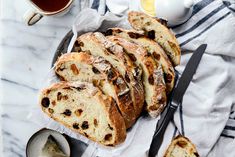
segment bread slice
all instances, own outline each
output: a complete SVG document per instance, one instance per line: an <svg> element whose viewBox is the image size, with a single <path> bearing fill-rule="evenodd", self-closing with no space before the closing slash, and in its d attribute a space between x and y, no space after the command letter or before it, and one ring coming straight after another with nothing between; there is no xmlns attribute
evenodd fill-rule
<svg viewBox="0 0 235 157"><path fill-rule="evenodd" d="M131 11L128 15L128 19L131 25L134 29L139 30L145 31L146 35L150 38L158 42L165 51L170 58L173 63L174 66L176 66L180 64L180 58L181 54L179 45L177 40L173 33L165 26L159 22L160 21L155 18L151 17L141 12Z"/></svg>
<svg viewBox="0 0 235 157"><path fill-rule="evenodd" d="M155 61L159 64L161 64L163 69L165 82L166 84L166 91L168 95L172 90L174 87L174 81L175 75L174 68L171 63L164 51L156 42L148 38L146 38L142 32L133 30L127 30L120 28L111 28L107 30L106 35L113 35L121 37L130 41L138 44L142 46L146 49L147 49L148 53L151 53Z"/></svg>
<svg viewBox="0 0 235 157"><path fill-rule="evenodd" d="M130 116L129 122L130 122L127 126L131 126L134 122L136 118L142 110L143 106L144 98L144 93L143 86L141 78L142 74L142 69L133 63L130 59L125 53L122 47L108 40L103 34L97 32L95 33L88 33L81 35L83 36L78 37L77 42L75 42L75 47L79 47L83 51L89 51L92 55L97 56L101 56L111 63L120 73L123 77L128 85L130 89L133 102L133 106L130 105L130 107L133 107L133 112Z"/></svg>
<svg viewBox="0 0 235 157"><path fill-rule="evenodd" d="M83 52L78 53L68 53L63 55L59 58L55 64L55 71L57 75L61 78L66 81L87 81L92 83L99 87L105 94L113 97L116 101L119 109L128 127L129 127L129 119L133 118L131 116L133 112L133 108L129 108L132 104L132 99L129 88L123 78L117 70L107 61L103 57L97 56L93 56L90 54Z"/></svg>
<svg viewBox="0 0 235 157"><path fill-rule="evenodd" d="M101 90L90 83L82 82L60 82L53 85L43 90L40 95L40 104L42 109L48 116L76 132L81 134L92 140L108 146L113 146L121 143L125 140L126 136L126 130L124 120L118 111L116 107L115 100L111 97L103 94Z"/></svg>
<svg viewBox="0 0 235 157"><path fill-rule="evenodd" d="M199 155L194 144L187 138L183 136L180 135L173 139L173 140L168 148L165 153L164 157L199 157Z"/></svg>
<svg viewBox="0 0 235 157"><path fill-rule="evenodd" d="M115 36L109 36L108 39L123 47L125 51L132 60L134 62L138 65L142 67L143 71L143 81L145 92L145 96L146 108L150 116L154 118L159 115L166 105L166 93L165 89L166 89L161 65L156 63L153 59L151 55L147 53L146 49L145 49L141 46L134 43L132 43L122 38Z"/></svg>

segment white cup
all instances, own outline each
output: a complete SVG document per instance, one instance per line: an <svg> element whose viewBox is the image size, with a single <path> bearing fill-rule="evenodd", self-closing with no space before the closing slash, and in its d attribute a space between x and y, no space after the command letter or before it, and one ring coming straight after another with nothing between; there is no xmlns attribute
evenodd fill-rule
<svg viewBox="0 0 235 157"><path fill-rule="evenodd" d="M73 1L73 0L68 1L68 2L64 7L59 10L50 12L49 11L45 11L38 6L30 0L27 1L30 3L31 7L28 11L26 11L23 17L23 18L25 22L28 26L34 25L36 23L44 16L57 16L66 14L69 10Z"/></svg>

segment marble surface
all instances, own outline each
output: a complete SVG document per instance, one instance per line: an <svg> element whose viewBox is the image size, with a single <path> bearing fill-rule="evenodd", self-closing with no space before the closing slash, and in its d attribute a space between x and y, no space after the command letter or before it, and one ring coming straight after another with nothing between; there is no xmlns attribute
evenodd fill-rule
<svg viewBox="0 0 235 157"><path fill-rule="evenodd" d="M73 4L71 10L65 15L61 17L45 17L35 25L30 27L25 25L22 19L23 14L30 6L27 2L27 0L2 0L0 9L1 13L0 36L0 53L1 85L0 89L1 101L1 109L0 107L2 126L1 132L2 138L2 145L0 142L0 146L3 152L3 153L0 152L0 157L21 157L25 156L25 150L26 144L30 136L35 132L41 128L30 121L27 116L31 108L35 107L37 104L38 89L39 90L43 81L49 70L54 53L59 43L66 33L70 30L74 18L80 10L82 8L86 6L82 1L82 4L77 0Z"/></svg>

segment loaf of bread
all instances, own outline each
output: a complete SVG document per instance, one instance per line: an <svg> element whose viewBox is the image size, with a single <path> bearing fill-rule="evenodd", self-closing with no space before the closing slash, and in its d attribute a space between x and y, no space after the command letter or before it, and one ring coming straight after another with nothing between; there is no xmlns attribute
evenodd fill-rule
<svg viewBox="0 0 235 157"><path fill-rule="evenodd" d="M55 71L57 75L61 78L66 81L85 81L90 82L101 89L105 94L113 97L117 101L118 108L126 123L128 129L131 125L129 123L128 119L132 119L131 115L132 115L133 111L132 104L132 99L129 88L120 74L111 64L102 57L98 56L93 56L85 52L81 52L77 53L68 53L63 55L59 58L55 64Z"/></svg>
<svg viewBox="0 0 235 157"><path fill-rule="evenodd" d="M131 59L134 62L138 65L142 67L143 71L143 81L145 93L146 110L147 110L150 116L154 118L158 116L163 110L166 105L166 93L165 89L166 89L164 80L163 75L161 64L157 64L152 57L150 53L149 55L146 50L141 46L134 43L132 43L122 38L115 36L108 36L108 39L123 47L125 51Z"/></svg>
<svg viewBox="0 0 235 157"><path fill-rule="evenodd" d="M128 19L132 27L137 30L141 30L144 31L147 36L152 39L159 43L164 50L172 61L173 65L175 66L179 65L180 61L180 56L181 54L179 45L177 40L173 33L164 25L160 23L157 19L149 16L141 12L131 11L128 15Z"/></svg>
<svg viewBox="0 0 235 157"><path fill-rule="evenodd" d="M147 49L148 53L151 53L155 61L159 64L161 64L163 69L165 82L166 84L166 91L168 95L172 90L174 87L174 82L175 74L174 69L169 59L163 49L154 41L144 36L143 32L132 30L127 30L119 28L111 28L106 31L106 35L113 35L118 36L122 38L126 39L130 41L138 44L142 46L146 49Z"/></svg>
<svg viewBox="0 0 235 157"><path fill-rule="evenodd" d="M123 118L118 111L115 100L111 97L104 94L102 92L99 88L94 86L90 83L84 82L60 82L53 85L45 89L41 93L40 98L40 102L42 110L50 117L76 132L80 133L90 139L105 145L109 146L113 146L119 144L125 140L126 136L126 130L125 123Z"/></svg>
<svg viewBox="0 0 235 157"><path fill-rule="evenodd" d="M97 32L95 33L86 33L79 37L75 43L75 47L80 47L79 49L83 51L87 51L93 55L96 56L100 56L104 58L108 61L118 70L125 80L125 81L128 85L130 89L133 102L132 106L129 107L133 107L133 113L129 115L129 124L127 124L127 127L132 125L135 121L136 117L138 117L142 111L144 99L144 93L142 81L141 76L142 78L142 71L141 67L138 66L133 63L128 56L124 51L122 47L108 40L103 34Z"/></svg>
<svg viewBox="0 0 235 157"><path fill-rule="evenodd" d="M173 139L173 140L166 151L164 157L199 157L199 153L198 155L195 145L187 138L183 136L180 135Z"/></svg>
<svg viewBox="0 0 235 157"><path fill-rule="evenodd" d="M73 52L60 56L54 66L55 74L60 78L61 82L52 84L51 86L41 91L39 102L43 112L56 121L76 132L94 141L107 146L115 146L123 142L126 137L126 130L131 127L140 116L143 110L144 106L151 117L157 117L163 110L167 103L167 95L171 92L174 87L175 75L174 66L178 65L180 61L180 47L174 35L166 26L156 19L140 12L131 11L128 15L128 19L134 30L127 30L119 28L111 28L106 32L106 36L98 32L94 32L86 33L78 37L74 44ZM178 157L183 155L189 157L198 157L195 147L187 138L179 136L173 140L164 157Z"/></svg>

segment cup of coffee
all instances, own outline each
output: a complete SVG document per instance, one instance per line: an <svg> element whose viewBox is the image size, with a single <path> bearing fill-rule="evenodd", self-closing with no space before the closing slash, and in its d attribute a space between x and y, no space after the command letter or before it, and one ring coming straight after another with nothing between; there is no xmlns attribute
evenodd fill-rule
<svg viewBox="0 0 235 157"><path fill-rule="evenodd" d="M44 16L49 16L62 15L68 12L69 9L73 1L74 0L29 0L27 1L31 4L32 8L29 9L24 15L24 20L26 23L26 24L30 26L36 23Z"/></svg>

